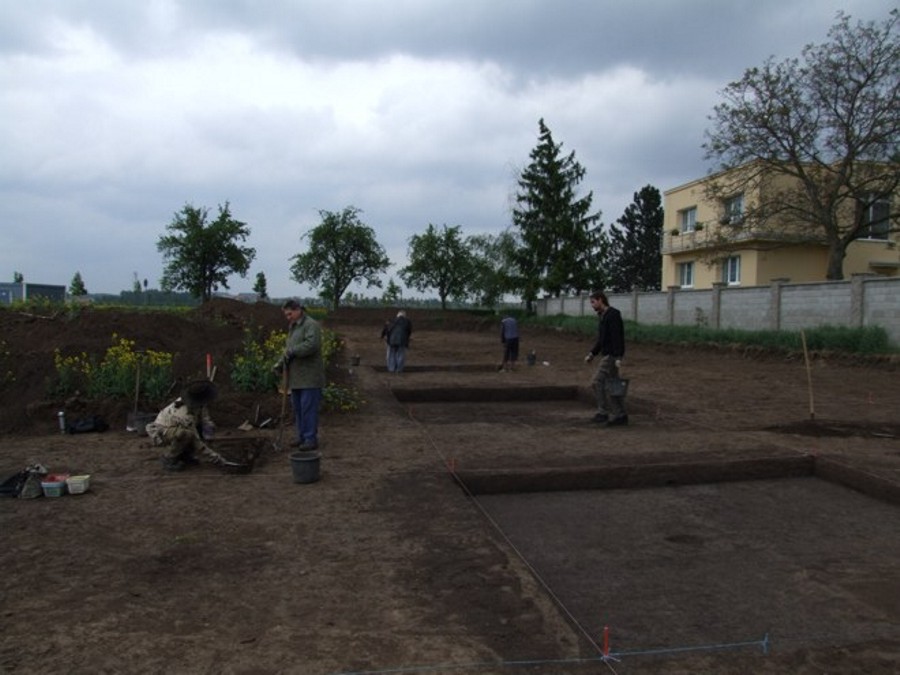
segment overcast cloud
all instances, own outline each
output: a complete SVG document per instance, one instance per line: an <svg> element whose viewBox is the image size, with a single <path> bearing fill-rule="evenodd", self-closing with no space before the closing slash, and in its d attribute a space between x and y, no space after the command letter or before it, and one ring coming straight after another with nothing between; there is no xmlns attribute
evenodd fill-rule
<svg viewBox="0 0 900 675"><path fill-rule="evenodd" d="M405 264L408 239L431 224L461 225L464 235L495 234L508 227L516 180L538 140L538 119L543 118L565 153L573 151L587 173L581 192L591 191L604 223L613 223L647 183L665 191L708 172L701 148L707 118L726 84L772 55L778 60L799 56L805 43L823 42L840 9L856 20L885 20L895 0L381 0L32 0L0 4L0 220L3 224L0 279L10 281L20 271L28 282L67 285L79 270L90 293L129 290L135 274L157 288L164 264L155 243L185 203L211 210L228 201L234 217L247 223L257 256L246 279L230 278L230 292L251 291L257 272L264 271L272 297L314 294L290 279L290 257L306 249L301 236L320 222L319 211L357 206L394 263L384 281ZM354 291L377 296L380 290L354 286Z"/></svg>

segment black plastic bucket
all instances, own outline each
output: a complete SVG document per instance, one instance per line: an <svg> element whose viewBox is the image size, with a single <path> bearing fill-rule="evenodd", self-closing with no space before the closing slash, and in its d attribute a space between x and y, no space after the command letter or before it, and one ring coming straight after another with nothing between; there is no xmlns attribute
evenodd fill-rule
<svg viewBox="0 0 900 675"><path fill-rule="evenodd" d="M291 454L290 458L294 482L301 484L306 484L315 482L319 480L321 452L315 451L298 451Z"/></svg>

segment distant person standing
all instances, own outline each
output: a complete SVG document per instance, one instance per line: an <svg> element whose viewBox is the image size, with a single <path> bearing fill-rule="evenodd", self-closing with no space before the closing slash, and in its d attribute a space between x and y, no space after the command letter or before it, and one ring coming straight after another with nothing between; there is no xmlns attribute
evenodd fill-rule
<svg viewBox="0 0 900 675"><path fill-rule="evenodd" d="M287 386L290 392L297 437L290 445L300 450L315 450L318 446L318 431L319 411L322 399L322 391L326 383L325 367L322 355L321 326L306 313L306 307L291 299L283 302L282 309L285 317L289 323L284 354L275 367L276 371L282 373L286 370Z"/></svg>
<svg viewBox="0 0 900 675"><path fill-rule="evenodd" d="M503 358L500 370L503 371L512 370L517 362L519 351L519 331L516 319L508 315L501 320L500 336L503 347Z"/></svg>
<svg viewBox="0 0 900 675"><path fill-rule="evenodd" d="M405 311L400 310L395 318L387 329L387 341L388 345L387 368L388 372L402 373L405 367L406 354L409 347L412 330L412 325L410 321L407 317Z"/></svg>
<svg viewBox="0 0 900 675"><path fill-rule="evenodd" d="M602 291L594 291L590 296L590 304L598 316L598 330L597 339L585 359L585 363L590 363L597 356L601 356L592 382L597 401L597 411L592 420L609 426L628 425L628 417L624 404L624 393L611 391L611 386L618 381L621 363L625 350L624 324L620 312L609 305L607 297Z"/></svg>

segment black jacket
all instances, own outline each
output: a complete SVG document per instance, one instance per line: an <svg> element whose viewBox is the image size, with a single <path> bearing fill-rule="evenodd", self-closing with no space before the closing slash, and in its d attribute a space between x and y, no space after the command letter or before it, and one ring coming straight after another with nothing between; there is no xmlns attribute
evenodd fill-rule
<svg viewBox="0 0 900 675"><path fill-rule="evenodd" d="M387 330L387 340L389 345L395 347L408 347L412 330L412 326L410 320L404 316L398 316L393 322Z"/></svg>
<svg viewBox="0 0 900 675"><path fill-rule="evenodd" d="M608 307L605 311L599 314L598 329L598 334L596 342L590 351L594 355L611 356L615 358L620 358L624 356L625 351L624 324L620 312L612 307Z"/></svg>

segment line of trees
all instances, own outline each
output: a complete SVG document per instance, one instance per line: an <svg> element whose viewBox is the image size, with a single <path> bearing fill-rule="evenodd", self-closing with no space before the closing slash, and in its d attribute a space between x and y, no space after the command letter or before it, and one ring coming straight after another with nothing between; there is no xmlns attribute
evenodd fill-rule
<svg viewBox="0 0 900 675"><path fill-rule="evenodd" d="M804 64L794 59L747 70L743 78L724 89L722 102L715 107L705 149L709 158L720 160L723 170L755 162L771 171L800 179L802 190L758 206L761 212L789 212L827 243L831 251L828 278L839 278L845 247L862 233L867 222L861 213L848 230L841 225L840 212L849 198L865 204L894 193L900 183L900 49L897 38L898 10L893 10L886 22L852 25L843 13L828 35L832 42L804 49ZM537 145L531 150L529 163L519 176L510 226L501 233L464 236L461 225L429 225L408 240L408 264L398 271L402 281L421 292L435 290L443 307L450 300L470 300L492 307L506 295L518 295L528 306L541 295L558 296L604 287L614 291L660 289L663 204L658 188L646 184L615 223L605 226L592 206L593 194L578 191L586 173L572 151L565 155L543 119L539 120ZM234 274L246 275L256 251L241 244L251 233L246 224L232 218L227 202L211 223L206 209L184 206L157 245L168 261L162 279L163 290L182 289L206 300ZM349 205L341 211L320 210L321 222L300 237L308 248L290 258L292 279L318 288L321 297L336 309L352 283L380 288L391 263L372 228L360 220L361 209ZM391 278L383 297L393 300L399 298L399 288ZM878 174L859 171L860 160L879 165ZM265 296L265 277L260 273L255 289ZM742 175L758 180L760 174L746 172ZM727 185L731 192L747 186ZM891 231L898 230L895 214Z"/></svg>
<svg viewBox="0 0 900 675"><path fill-rule="evenodd" d="M464 235L461 225L431 224L408 240L408 264L399 270L399 277L407 286L421 292L435 291L444 309L449 301L472 302L492 308L508 295L519 296L529 305L542 294L558 295L614 285L616 290L655 283L651 269L660 269L661 201L659 191L648 185L635 195L635 202L607 234L598 211L592 211L592 192L581 196L577 190L586 173L571 151L565 156L543 119L539 120L538 144L531 152L531 162L521 174L511 226L499 234ZM157 245L167 261L162 280L163 291L184 290L205 301L235 273L245 277L256 251L240 244L251 234L246 224L233 218L227 202L211 222L207 209L186 205L178 212ZM319 288L319 296L336 309L352 283L380 288L391 263L374 230L360 219L361 209L349 205L340 211L319 210L321 222L300 236L307 249L289 258L292 280ZM382 297L387 303L401 300L400 289L391 277ZM258 273L254 290L262 296L266 295L265 274Z"/></svg>

